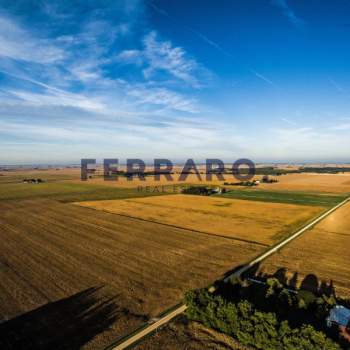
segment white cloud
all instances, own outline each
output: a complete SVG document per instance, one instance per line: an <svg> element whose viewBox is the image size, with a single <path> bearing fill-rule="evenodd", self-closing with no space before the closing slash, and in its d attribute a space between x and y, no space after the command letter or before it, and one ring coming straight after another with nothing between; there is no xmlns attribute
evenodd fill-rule
<svg viewBox="0 0 350 350"><path fill-rule="evenodd" d="M143 105L153 104L163 106L169 109L185 112L191 113L195 113L199 112L196 99L191 98L187 98L180 94L169 90L165 88L159 88L139 87L130 87L128 91L129 95L137 98L139 104L145 104Z"/></svg>
<svg viewBox="0 0 350 350"><path fill-rule="evenodd" d="M332 86L336 88L335 89L341 93L344 93L345 92L344 88L337 83L334 79L330 78L329 77L329 81Z"/></svg>
<svg viewBox="0 0 350 350"><path fill-rule="evenodd" d="M186 84L191 87L196 88L200 87L206 84L208 79L210 79L210 73L194 59L190 57L182 47L174 46L171 41L163 41L159 40L157 33L152 31L143 38L143 50L124 50L117 56L117 60L124 63L130 63L144 66L143 72L146 79L154 78L157 79L160 74L164 73Z"/></svg>
<svg viewBox="0 0 350 350"><path fill-rule="evenodd" d="M63 141L68 140L75 141L84 139L86 140L90 137L95 137L97 133L87 132L88 131L83 132L78 130L65 127L61 127L57 126L41 125L25 122L20 123L18 122L16 123L0 122L0 133L13 135L17 136L21 136L23 138L35 138L40 142L44 140L58 140Z"/></svg>
<svg viewBox="0 0 350 350"><path fill-rule="evenodd" d="M287 124L294 126L298 125L297 124L297 123L287 118L281 118L281 120Z"/></svg>
<svg viewBox="0 0 350 350"><path fill-rule="evenodd" d="M275 86L275 84L269 79L260 73L252 69L249 70L257 77L267 83L273 86Z"/></svg>
<svg viewBox="0 0 350 350"><path fill-rule="evenodd" d="M116 60L119 62L128 63L132 63L138 65L142 65L144 60L142 53L142 51L138 50L125 50L123 51L117 55Z"/></svg>
<svg viewBox="0 0 350 350"><path fill-rule="evenodd" d="M5 49L0 52L1 74L6 74L0 104L0 141L2 150L4 145L13 151L21 149L25 151L27 144L48 144L47 150L52 150L52 157L67 157L67 150L63 145L74 145L68 156L79 159L83 154L107 156L114 151L126 156L145 155L151 156L180 157L185 153L193 157L233 157L254 154L261 157L267 154L271 156L301 154L326 150L328 146L335 149L337 143L334 134L305 127L298 128L285 117L285 121L293 128L274 130L269 135L270 139L265 142L261 134L251 137L250 130L242 130L242 135L234 126L239 117L224 116L222 124L214 110L209 113L206 106L200 101L201 91L193 90L205 85L210 73L181 47L168 40L162 40L156 32L151 32L142 38L141 46L122 51L118 40L130 33L127 23L116 24L105 21L87 20L76 34L53 37L43 31L40 36L12 19L0 17L0 43ZM251 70L253 75L272 86L272 81L258 72ZM127 77L125 63L133 63L132 78ZM220 50L216 44L203 37L201 39ZM41 161L40 146L36 161ZM212 118L205 118L202 114L207 112ZM345 129L345 123L334 127ZM346 144L342 137L337 144ZM246 127L256 127L250 122ZM112 73L121 71L121 76ZM9 140L17 141L10 145Z"/></svg>
<svg viewBox="0 0 350 350"><path fill-rule="evenodd" d="M10 44L8 44L8 58L15 60L19 58L28 60L31 66L17 65L2 62L2 66L9 70L0 70L17 83L6 88L6 103L9 103L8 99L14 99L14 103L26 104L30 106L68 106L88 111L94 111L115 116L125 112L133 114L137 106L151 112L155 108L154 112L159 114L159 107L163 108L163 113L170 110L191 113L199 112L198 103L194 98L184 96L183 94L162 86L162 82L136 83L130 83L105 75L104 65L112 64L113 60L105 58L104 54L108 51L118 36L125 32L124 24L112 25L102 21L94 21L85 25L81 33L74 35L67 35L45 40L49 52L65 52L65 56L59 55L54 58L72 57L67 61L55 60L50 56L37 58L32 51L38 46L38 40L26 30L20 28L18 24L0 17L6 25L11 25L15 28L14 35L26 35L26 46L23 53L20 49L19 40L11 38L12 51L10 56ZM158 68L172 72L173 76L193 82L196 80L190 74L191 69L198 65L193 61L186 59L184 51L180 48L173 48L169 42L161 43L157 41L154 33L146 37L145 51L141 53L137 50L128 50L123 52L117 57L117 61L148 59L147 69L162 61ZM84 92L70 92L77 80L82 84ZM6 36L5 26L0 26L0 39ZM156 50L158 46L162 49L161 55L162 59L156 57ZM33 63L40 63L40 67L32 66ZM19 50L16 54L14 47ZM139 109L136 114L143 112Z"/></svg>
<svg viewBox="0 0 350 350"><path fill-rule="evenodd" d="M0 16L0 57L2 56L17 60L40 63L50 63L62 61L66 55L64 51L60 48L51 44L49 40L36 37L23 28L17 23L8 17Z"/></svg>
<svg viewBox="0 0 350 350"><path fill-rule="evenodd" d="M342 157L347 158L346 153L350 146L350 141L346 134L340 135L336 130L325 127L313 128L315 127L291 127L287 128L282 128L272 129L268 140L264 141L264 149L266 153L273 157L283 159L292 156L297 159L301 160L324 159L322 160L333 159L335 154L340 158Z"/></svg>
<svg viewBox="0 0 350 350"><path fill-rule="evenodd" d="M153 31L144 38L144 54L149 66L144 70L144 74L148 77L152 76L157 71L162 70L185 82L194 87L200 86L200 84L195 76L194 72L200 68L195 60L188 58L184 50L180 47L174 47L170 41L158 41L156 32Z"/></svg>
<svg viewBox="0 0 350 350"><path fill-rule="evenodd" d="M305 23L305 21L297 16L295 13L288 4L287 1L288 0L271 0L271 3L281 9L283 15L287 17L290 22L296 27L300 27L304 25Z"/></svg>
<svg viewBox="0 0 350 350"><path fill-rule="evenodd" d="M68 106L88 110L99 111L103 111L105 107L102 103L96 100L91 99L79 94L75 94L69 93L63 91L59 92L49 91L51 92L36 93L17 90L9 90L10 93L15 96L31 105L40 106Z"/></svg>

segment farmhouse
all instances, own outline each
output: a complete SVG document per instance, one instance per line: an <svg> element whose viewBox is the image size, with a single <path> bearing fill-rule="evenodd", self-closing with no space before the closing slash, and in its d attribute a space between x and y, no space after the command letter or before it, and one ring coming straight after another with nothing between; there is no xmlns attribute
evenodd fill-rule
<svg viewBox="0 0 350 350"><path fill-rule="evenodd" d="M211 193L214 194L221 194L222 193L222 189L220 187L216 187L216 188L211 189Z"/></svg>
<svg viewBox="0 0 350 350"><path fill-rule="evenodd" d="M39 178L37 179L31 178L33 179L23 179L22 182L25 183L34 183L36 184L45 182L43 180Z"/></svg>
<svg viewBox="0 0 350 350"><path fill-rule="evenodd" d="M273 178L272 178L268 175L264 175L261 180L262 183L277 183L278 181L277 179Z"/></svg>

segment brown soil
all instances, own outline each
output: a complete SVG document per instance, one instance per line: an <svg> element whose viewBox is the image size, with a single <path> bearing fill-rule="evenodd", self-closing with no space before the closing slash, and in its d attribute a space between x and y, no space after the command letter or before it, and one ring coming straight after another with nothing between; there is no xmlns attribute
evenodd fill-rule
<svg viewBox="0 0 350 350"><path fill-rule="evenodd" d="M335 288L337 294L344 297L350 297L350 271L349 267L350 255L350 202L329 216L317 225L311 230L306 232L301 236L276 254L267 259L260 268L260 272L271 274L279 270L279 274L286 274L287 278L297 281L297 284L303 283L303 287L313 290L321 288L321 284L326 285L331 288Z"/></svg>
<svg viewBox="0 0 350 350"><path fill-rule="evenodd" d="M169 227L159 224L144 222L70 204L64 204L49 200L35 200L0 202L0 321L12 320L1 324L3 333L3 349L7 340L31 343L55 341L50 348L55 349L54 343L61 349L75 348L71 342L75 339L79 347L97 349L109 344L111 340L132 331L134 327L180 301L185 290L206 286L232 268L249 260L262 251L261 246ZM61 335L58 339L53 338L52 334Z"/></svg>
<svg viewBox="0 0 350 350"><path fill-rule="evenodd" d="M97 201L76 203L82 206L119 214L142 218L148 220L200 231L215 235L225 236L269 245L294 231L298 227L321 212L324 208L308 206L302 206L291 204L267 203L254 201L229 199L224 198L177 194L134 199Z"/></svg>

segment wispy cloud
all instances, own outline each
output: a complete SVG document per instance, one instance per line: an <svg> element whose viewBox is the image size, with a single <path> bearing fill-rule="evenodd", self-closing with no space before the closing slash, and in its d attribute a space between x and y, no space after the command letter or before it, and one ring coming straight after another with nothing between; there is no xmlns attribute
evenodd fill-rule
<svg viewBox="0 0 350 350"><path fill-rule="evenodd" d="M144 63L144 58L142 52L142 51L135 49L129 49L121 52L117 55L116 60L118 62L125 63L129 64L130 63L140 66Z"/></svg>
<svg viewBox="0 0 350 350"><path fill-rule="evenodd" d="M17 79L18 80L28 82L33 85L42 88L38 91L30 91L19 88L16 89L12 88L7 88L7 93L17 98L22 102L37 106L69 106L88 110L101 111L104 109L104 105L95 99L85 96L82 94L68 92L66 91L30 78L19 76L0 70L3 73Z"/></svg>
<svg viewBox="0 0 350 350"><path fill-rule="evenodd" d="M342 86L339 85L334 79L330 78L328 79L331 85L338 91L342 93L346 92L345 91Z"/></svg>
<svg viewBox="0 0 350 350"><path fill-rule="evenodd" d="M155 71L162 70L183 81L195 87L199 87L199 83L193 72L199 69L198 64L195 60L186 57L185 51L180 47L174 47L170 41L164 41L162 42L158 40L156 32L153 31L144 38L144 44L145 48L144 53L149 65L144 71L144 72L147 77L152 76Z"/></svg>
<svg viewBox="0 0 350 350"><path fill-rule="evenodd" d="M234 58L234 55L229 52L216 42L215 42L202 33L197 30L193 29L192 27L186 26L184 27L187 28L187 29L198 37L203 41L222 53L223 54L228 57L230 58Z"/></svg>
<svg viewBox="0 0 350 350"><path fill-rule="evenodd" d="M245 62L236 58L232 40L214 35L210 30L198 31L194 22L188 27L178 20L174 37L165 36L173 31L162 30L162 21L151 22L145 12L140 15L137 1L121 0L117 2L84 2L84 10L63 8L60 2L45 4L44 15L36 13L34 19L26 13L0 11L0 144L1 152L0 161L20 159L24 154L33 161L56 159L79 158L86 155L100 157L119 152L124 156L204 157L242 156L275 157L288 155L343 154L350 146L348 139L349 120L341 120L326 128L301 125L304 118L294 115L292 109L304 104L302 97L291 95L272 104L266 98L281 96L273 70L262 70L261 65L253 69L248 55ZM186 44L192 40L182 41L181 35L189 36L196 42L205 45L196 52L212 50L205 58L212 70L216 69L224 59L223 69L212 73ZM299 22L285 1L275 1L275 5L295 24ZM256 82L263 82L257 88L268 87L263 99L256 98ZM172 21L167 12L158 8L157 12L167 17L167 24ZM341 93L342 87L333 79L330 83ZM117 5L114 12L108 7L112 3ZM278 129L268 130L275 125L282 126ZM236 46L243 50L246 43ZM347 115L345 103L342 115ZM236 57L244 57L241 51ZM315 108L314 117L320 111ZM129 9L120 11L124 5ZM250 110L248 105L255 104ZM41 16L40 23L35 22Z"/></svg>
<svg viewBox="0 0 350 350"><path fill-rule="evenodd" d="M156 5L152 2L149 2L149 4L153 10L162 15L165 16L176 23L181 25L184 29L188 31L197 37L205 43L221 53L222 54L232 59L236 59L234 55L230 52L224 48L218 43L209 38L208 36L190 26L181 24L177 20L170 16L168 12ZM271 80L267 79L266 77L259 73L255 70L244 64L242 66L256 77L260 79L270 85L274 85Z"/></svg>
<svg viewBox="0 0 350 350"><path fill-rule="evenodd" d="M167 150L175 155L178 149L178 140L185 138L184 147L195 148L204 142L211 143L221 132L213 122L202 119L188 119L187 115L197 116L199 111L203 111L203 105L190 93L204 85L211 74L199 62L181 47L175 45L169 40L162 40L154 30L144 35L136 46L123 51L118 43L133 35L127 22L117 23L94 18L84 20L82 25L73 33L56 36L44 30L39 34L16 18L0 14L0 44L3 49L0 53L0 76L2 80L0 110L0 148L9 150L14 157L22 153L18 150L27 146L31 149L45 143L45 151L50 150L52 157L58 157L67 142L75 146L75 156L79 159L83 147L94 153L94 149L90 146L91 140L98 143L98 150L110 147L120 147L131 152L143 149L145 153ZM133 63L132 77L120 77L118 69L126 63ZM57 9L49 8L49 15L60 21L67 20ZM46 152L35 153L41 157Z"/></svg>
<svg viewBox="0 0 350 350"><path fill-rule="evenodd" d="M0 71L10 82L1 93L6 96L6 103L11 103L11 99L16 103L29 106L61 106L77 108L110 116L151 113L159 114L161 107L164 112L175 111L195 114L199 110L197 100L165 86L164 72L180 85L184 83L191 88L201 87L200 78L209 75L208 71L186 53L184 49L174 45L168 40L160 40L154 30L142 38L142 51L136 48L117 52L111 55L116 41L130 34L128 22L124 22L115 24L102 19L85 21L78 33L55 36L51 36L42 31L40 39L27 27L20 25L18 20L0 14L0 44L2 48L0 55ZM126 82L113 74L116 64L132 62L144 76L143 80ZM56 17L57 8L53 13ZM17 63L23 61L22 65Z"/></svg>
<svg viewBox="0 0 350 350"><path fill-rule="evenodd" d="M305 25L305 21L296 15L294 11L292 9L287 2L287 0L271 0L271 3L275 6L279 8L284 16L296 27L301 27Z"/></svg>
<svg viewBox="0 0 350 350"><path fill-rule="evenodd" d="M252 69L249 70L254 74L254 75L268 84L272 86L275 86L275 84L269 79L260 73Z"/></svg>
<svg viewBox="0 0 350 350"><path fill-rule="evenodd" d="M1 15L0 18L0 56L12 59L31 62L42 63L50 63L62 61L67 56L63 49L54 45L48 40L31 34L18 23L8 17Z"/></svg>
<svg viewBox="0 0 350 350"><path fill-rule="evenodd" d="M293 154L294 158L298 160L327 159L334 159L334 154L336 150L339 158L347 159L346 150L350 145L350 141L346 133L339 134L339 130L325 126L314 127L306 126L289 126L286 128L274 128L271 130L270 139L266 140L265 145L265 151L275 155L274 157L284 159L286 154Z"/></svg>
<svg viewBox="0 0 350 350"><path fill-rule="evenodd" d="M195 59L190 57L182 47L174 46L170 40L160 40L156 31L152 31L143 38L143 46L142 50L125 50L118 54L117 60L126 63L130 63L143 66L143 72L146 79L161 79L161 73L165 74L182 82L194 88L197 88L207 84L206 80L210 79L210 72L200 65ZM166 75L164 79L168 79Z"/></svg>
<svg viewBox="0 0 350 350"><path fill-rule="evenodd" d="M298 125L297 124L297 123L287 118L281 118L281 119L284 123L294 126Z"/></svg>
<svg viewBox="0 0 350 350"><path fill-rule="evenodd" d="M220 45L212 40L210 38L199 31L189 26L185 25L183 25L183 27L211 46L230 58L234 57L231 53L226 50ZM172 16L170 16L168 12L158 6L153 3L155 2L150 1L149 4L154 10L160 14L169 18L169 19L174 20Z"/></svg>
<svg viewBox="0 0 350 350"><path fill-rule="evenodd" d="M191 113L195 113L199 112L198 103L194 98L187 98L180 94L165 88L151 88L147 87L140 85L142 86L130 86L128 89L128 93L129 95L137 98L139 104L150 105L158 105L171 109L179 111Z"/></svg>

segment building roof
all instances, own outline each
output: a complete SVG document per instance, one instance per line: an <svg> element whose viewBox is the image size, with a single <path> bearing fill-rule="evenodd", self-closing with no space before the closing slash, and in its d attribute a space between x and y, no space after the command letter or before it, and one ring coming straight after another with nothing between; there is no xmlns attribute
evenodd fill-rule
<svg viewBox="0 0 350 350"><path fill-rule="evenodd" d="M332 308L329 315L327 319L327 323L329 327L333 323L335 323L341 326L347 327L350 322L350 310L340 305L336 305L336 306Z"/></svg>

